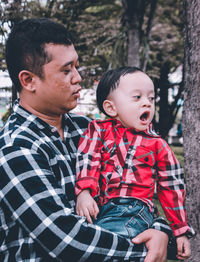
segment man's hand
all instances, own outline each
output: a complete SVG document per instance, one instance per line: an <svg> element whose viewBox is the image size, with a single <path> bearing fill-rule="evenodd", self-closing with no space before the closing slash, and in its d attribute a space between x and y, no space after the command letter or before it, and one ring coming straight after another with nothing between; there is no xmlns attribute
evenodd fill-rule
<svg viewBox="0 0 200 262"><path fill-rule="evenodd" d="M181 237L177 237L176 242L177 240L177 251L178 253L177 258L181 260L184 260L190 257L191 254L190 243L187 237L188 236L179 236Z"/></svg>
<svg viewBox="0 0 200 262"><path fill-rule="evenodd" d="M99 212L99 209L96 202L92 197L90 194L89 190L85 189L87 190L83 190L77 197L76 210L77 214L81 216L85 216L87 220L89 223L93 223L92 220L92 218L95 219Z"/></svg>
<svg viewBox="0 0 200 262"><path fill-rule="evenodd" d="M145 262L166 262L167 253L167 249L168 241L169 239L167 234L163 232L153 229L149 229L147 230L146 230L134 238L132 241L135 244L145 243L146 246L148 250L148 253L144 261Z"/></svg>

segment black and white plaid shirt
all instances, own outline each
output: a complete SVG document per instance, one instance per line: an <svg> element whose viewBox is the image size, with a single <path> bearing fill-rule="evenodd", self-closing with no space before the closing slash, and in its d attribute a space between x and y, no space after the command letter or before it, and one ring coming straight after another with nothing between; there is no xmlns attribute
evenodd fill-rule
<svg viewBox="0 0 200 262"><path fill-rule="evenodd" d="M89 119L72 114L63 115L64 138L63 142L55 127L49 125L19 106L19 101L16 101L13 112L0 134L0 261L22 262L29 261L36 262L41 261L45 262L56 261L89 261L93 262L104 261L143 261L147 251L143 245L134 246L131 241L104 230L99 227L86 223L84 218L77 216L74 211L75 203L74 189L75 179L75 158L78 141L80 136L87 127ZM165 232L169 232L169 228L165 221L160 218L156 218L152 227Z"/></svg>

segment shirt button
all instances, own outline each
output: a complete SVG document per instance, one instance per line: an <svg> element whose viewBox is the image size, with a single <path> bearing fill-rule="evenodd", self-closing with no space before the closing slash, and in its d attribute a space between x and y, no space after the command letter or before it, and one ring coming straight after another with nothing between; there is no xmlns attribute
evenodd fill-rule
<svg viewBox="0 0 200 262"><path fill-rule="evenodd" d="M132 205L128 205L130 206L127 208L131 209L132 207Z"/></svg>
<svg viewBox="0 0 200 262"><path fill-rule="evenodd" d="M148 156L147 158L146 156L144 160L147 162L148 162L149 158L148 160Z"/></svg>
<svg viewBox="0 0 200 262"><path fill-rule="evenodd" d="M57 130L56 126L55 128L54 126L51 130L51 132L56 132Z"/></svg>

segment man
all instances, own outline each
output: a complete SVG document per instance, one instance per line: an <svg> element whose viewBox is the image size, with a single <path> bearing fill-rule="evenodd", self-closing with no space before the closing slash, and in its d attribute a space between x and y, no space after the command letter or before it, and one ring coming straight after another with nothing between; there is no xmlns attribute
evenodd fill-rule
<svg viewBox="0 0 200 262"><path fill-rule="evenodd" d="M148 255L144 245L135 245L127 239L93 225L87 224L84 218L74 214L75 200L74 192L75 176L75 157L77 144L80 136L87 127L89 119L68 113L72 109L76 107L79 96L81 78L78 72L78 56L67 30L61 25L46 19L29 19L21 22L15 26L9 36L6 46L6 61L10 76L16 89L19 93L19 98L14 105L13 112L0 135L0 196L1 200L0 205L1 228L0 237L0 261L114 261L132 261L165 262L169 230L168 226L162 218L155 218L152 228L139 235L133 242L137 243L145 243L148 250Z"/></svg>

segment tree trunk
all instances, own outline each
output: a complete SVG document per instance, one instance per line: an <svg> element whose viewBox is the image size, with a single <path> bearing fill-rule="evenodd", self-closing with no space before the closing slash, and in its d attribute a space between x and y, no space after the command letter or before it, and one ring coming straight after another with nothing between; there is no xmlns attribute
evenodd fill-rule
<svg viewBox="0 0 200 262"><path fill-rule="evenodd" d="M141 67L143 71L146 71L147 64L148 60L149 50L149 42L151 33L152 25L155 13L158 0L152 0L151 3L150 11L148 19L147 27L146 32L144 38L144 45L143 52L142 65Z"/></svg>
<svg viewBox="0 0 200 262"><path fill-rule="evenodd" d="M139 38L138 29L137 29L133 27L131 29L129 26L128 31L128 48L127 53L128 59L128 64L129 66L133 66L140 67L140 61L139 52L140 42Z"/></svg>
<svg viewBox="0 0 200 262"><path fill-rule="evenodd" d="M184 0L185 16L185 39L184 77L184 87L185 91L183 113L183 130L184 148L185 166L187 190L186 205L188 212L188 218L189 222L193 227L197 234L196 237L191 239L192 256L186 261L196 262L200 262L200 189L200 148L200 77L200 25L200 1L196 0Z"/></svg>
<svg viewBox="0 0 200 262"><path fill-rule="evenodd" d="M140 67L139 46L140 48L140 33L139 35L140 29L139 11L140 9L140 0L134 0L136 1L128 0L124 0L122 1L124 8L124 12L122 20L122 24L125 26L127 33L127 61L129 66L135 66Z"/></svg>
<svg viewBox="0 0 200 262"><path fill-rule="evenodd" d="M168 93L169 85L168 76L170 69L170 63L168 62L166 62L161 69L160 75L159 86L160 92L159 111L159 122L158 126L159 130L159 134L165 139L169 131L170 114L169 110Z"/></svg>
<svg viewBox="0 0 200 262"><path fill-rule="evenodd" d="M152 1L144 0L123 0L124 14L123 13L122 24L125 26L127 34L127 61L129 66L135 66L140 67L141 63L140 62L140 54L141 42L143 42L142 45L143 45L142 64L141 68L145 71L146 69L148 57L149 47L149 41L152 25L157 3L158 0L150 0ZM149 4L150 6L150 11L147 15L148 19L147 20L147 25L145 30L143 27L145 13Z"/></svg>

